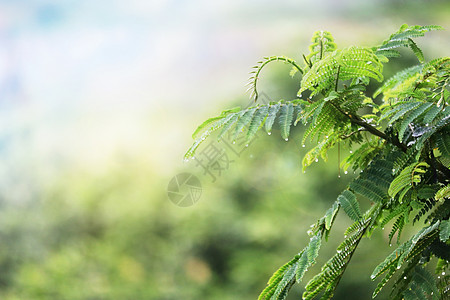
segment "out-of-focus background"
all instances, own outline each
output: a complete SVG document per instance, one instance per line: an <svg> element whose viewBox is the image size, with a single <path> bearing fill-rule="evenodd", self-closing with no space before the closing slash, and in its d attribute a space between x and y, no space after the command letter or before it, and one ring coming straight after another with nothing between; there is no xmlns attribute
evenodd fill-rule
<svg viewBox="0 0 450 300"><path fill-rule="evenodd" d="M212 168L204 168L199 161L183 162L183 155L192 142L191 135L197 125L226 108L251 104L244 88L249 70L261 57L275 54L291 56L301 61L313 32L320 29L331 31L340 47L356 44L370 46L379 44L403 24L438 24L450 30L450 1L386 0L368 1L348 0L214 1L134 0L90 1L0 0L0 299L255 299L274 270L303 248L308 239L306 230L330 205L352 176L343 174L338 178L337 157L332 154L328 163L318 162L304 174L300 171L300 159L308 148L300 145L301 128L297 127L288 143L278 136L261 134L247 147L237 144L205 143L200 150L220 149L220 158ZM387 233L376 232L371 239L364 241L337 291L336 299L368 299L375 285L368 276L386 252ZM264 101L295 98L300 79L288 77L289 67L281 63L263 70L260 86ZM448 54L450 38L449 31L439 31L417 41L428 59ZM341 215L329 242L322 250L316 270L331 256L350 220ZM193 196L197 202L187 207L172 203L189 192L182 183L172 180L183 178L182 173L193 175L201 185ZM400 63L417 63L407 55L385 71L388 77ZM295 286L290 299L299 299L303 287Z"/></svg>

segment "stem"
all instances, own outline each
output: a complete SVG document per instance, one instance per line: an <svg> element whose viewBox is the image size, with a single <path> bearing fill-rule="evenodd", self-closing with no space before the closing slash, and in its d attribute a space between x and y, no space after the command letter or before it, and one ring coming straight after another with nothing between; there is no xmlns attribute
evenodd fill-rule
<svg viewBox="0 0 450 300"><path fill-rule="evenodd" d="M320 61L323 57L323 43L321 38L320 43Z"/></svg>
<svg viewBox="0 0 450 300"><path fill-rule="evenodd" d="M338 89L338 84L340 69L340 65L338 65L337 75L336 77L335 88L336 93Z"/></svg>
<svg viewBox="0 0 450 300"><path fill-rule="evenodd" d="M338 142L338 176L340 179L341 175L340 162L340 142Z"/></svg>
<svg viewBox="0 0 450 300"><path fill-rule="evenodd" d="M367 216L367 223L365 227L362 231L354 247L354 249L350 254L348 261L343 267L343 269L341 273L337 279L335 283L335 287L338 285L345 272L346 269L349 264L354 253L355 253L358 246L364 235L369 227L373 226L374 223L378 215L381 211L383 206L382 205L378 206L373 206L365 213L369 213L369 216Z"/></svg>
<svg viewBox="0 0 450 300"><path fill-rule="evenodd" d="M264 59L267 59L259 65L259 66L255 66L256 70L250 73L254 74L250 79L249 85L250 84L251 85L250 89L252 90L252 97L254 94L254 96L255 103L258 97L257 87L258 77L261 71L265 66L271 62L280 60L292 65L295 68L303 75L303 71L301 67L297 64L295 60L287 57L281 56L272 56Z"/></svg>
<svg viewBox="0 0 450 300"><path fill-rule="evenodd" d="M397 137L396 136L392 138L388 136L383 132L377 129L371 125L367 123L358 116L354 116L350 115L345 112L338 106L332 102L330 100L330 102L337 110L350 119L351 122L356 124L359 125L364 128L369 132L391 143L399 148L404 152L408 151L407 150L407 146L399 141Z"/></svg>

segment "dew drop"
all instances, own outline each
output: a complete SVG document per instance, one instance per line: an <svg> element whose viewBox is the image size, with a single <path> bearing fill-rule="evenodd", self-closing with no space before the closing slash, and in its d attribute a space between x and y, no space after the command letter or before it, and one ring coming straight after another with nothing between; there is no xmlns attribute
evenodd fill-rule
<svg viewBox="0 0 450 300"><path fill-rule="evenodd" d="M205 137L202 137L201 140L205 140Z"/></svg>
<svg viewBox="0 0 450 300"><path fill-rule="evenodd" d="M337 250L337 253L341 253L343 251L341 250Z"/></svg>
<svg viewBox="0 0 450 300"><path fill-rule="evenodd" d="M342 176L338 175L338 179L339 178Z"/></svg>
<svg viewBox="0 0 450 300"><path fill-rule="evenodd" d="M348 174L348 171L345 171L344 174Z"/></svg>
<svg viewBox="0 0 450 300"><path fill-rule="evenodd" d="M384 226L382 229L383 230L385 230Z"/></svg>
<svg viewBox="0 0 450 300"><path fill-rule="evenodd" d="M304 143L302 146L303 147L305 147Z"/></svg>
<svg viewBox="0 0 450 300"><path fill-rule="evenodd" d="M407 278L407 276L404 276L405 281Z"/></svg>
<svg viewBox="0 0 450 300"><path fill-rule="evenodd" d="M288 139L288 138L286 138L285 140L287 143Z"/></svg>
<svg viewBox="0 0 450 300"><path fill-rule="evenodd" d="M195 156L194 156L190 159L195 160Z"/></svg>
<svg viewBox="0 0 450 300"><path fill-rule="evenodd" d="M440 279L440 276L436 277L439 279Z"/></svg>
<svg viewBox="0 0 450 300"><path fill-rule="evenodd" d="M354 153L351 151L353 150L348 151L350 152L350 154Z"/></svg>
<svg viewBox="0 0 450 300"><path fill-rule="evenodd" d="M248 147L250 145L246 144L245 147Z"/></svg>
<svg viewBox="0 0 450 300"><path fill-rule="evenodd" d="M318 162L318 158L317 159L316 157L315 162Z"/></svg>
<svg viewBox="0 0 450 300"><path fill-rule="evenodd" d="M368 61L369 62L365 63L369 65L372 64L372 61Z"/></svg>
<svg viewBox="0 0 450 300"><path fill-rule="evenodd" d="M271 135L271 132L268 132L268 135Z"/></svg>
<svg viewBox="0 0 450 300"><path fill-rule="evenodd" d="M236 144L236 141L232 141L232 144Z"/></svg>
<svg viewBox="0 0 450 300"><path fill-rule="evenodd" d="M445 274L445 272L442 272L443 277Z"/></svg>
<svg viewBox="0 0 450 300"><path fill-rule="evenodd" d="M389 244L390 248L392 245L393 244Z"/></svg>
<svg viewBox="0 0 450 300"><path fill-rule="evenodd" d="M397 269L400 269L401 267L402 266L397 266Z"/></svg>
<svg viewBox="0 0 450 300"><path fill-rule="evenodd" d="M373 279L376 277L373 275L370 276L372 280Z"/></svg>

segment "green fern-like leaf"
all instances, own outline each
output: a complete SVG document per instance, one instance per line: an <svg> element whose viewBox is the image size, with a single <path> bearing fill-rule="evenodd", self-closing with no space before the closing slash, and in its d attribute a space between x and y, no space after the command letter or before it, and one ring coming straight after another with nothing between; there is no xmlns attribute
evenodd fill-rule
<svg viewBox="0 0 450 300"><path fill-rule="evenodd" d="M290 261L278 269L269 280L266 288L260 293L258 300L269 299L285 299L289 290L295 282L300 282L307 269L314 264L321 244L321 233L319 233L312 237L308 246L304 249Z"/></svg>
<svg viewBox="0 0 450 300"><path fill-rule="evenodd" d="M335 219L337 213L339 209L339 202L336 201L329 210L325 213L324 220L325 228L326 230L330 230L333 223Z"/></svg>
<svg viewBox="0 0 450 300"><path fill-rule="evenodd" d="M414 120L420 116L428 109L434 104L430 103L424 103L422 104L421 104L417 107L404 116L402 121L398 130L398 134L400 142L402 142L404 138L404 134L406 130Z"/></svg>
<svg viewBox="0 0 450 300"><path fill-rule="evenodd" d="M442 109L443 108L436 105L434 106L432 106L428 112L424 115L423 122L424 124L428 124L432 123L440 112L441 112Z"/></svg>
<svg viewBox="0 0 450 300"><path fill-rule="evenodd" d="M438 133L434 135L434 140L441 154L445 156L450 157L450 135L447 133Z"/></svg>
<svg viewBox="0 0 450 300"><path fill-rule="evenodd" d="M430 226L423 228L409 240L402 244L396 249L381 263L375 268L371 276L372 281L373 280L382 274L387 270L393 267L400 269L403 264L407 259L411 259L416 256L423 251L426 247L430 245L433 240L437 237L437 229L439 225L439 221Z"/></svg>
<svg viewBox="0 0 450 300"><path fill-rule="evenodd" d="M233 137L233 141L237 139L238 135L239 135L244 131L244 127L245 127L250 124L251 120L252 120L255 113L257 109L255 106L254 108L250 108L246 110L244 114L238 119L236 123Z"/></svg>
<svg viewBox="0 0 450 300"><path fill-rule="evenodd" d="M285 275L288 274L295 276L295 271L294 273L296 263L300 257L301 253L297 255L291 260L278 269L271 277L268 282L268 283L267 287L263 290L259 296L258 300L269 299L272 297L279 286ZM288 282L284 282L283 287L285 287L288 283Z"/></svg>
<svg viewBox="0 0 450 300"><path fill-rule="evenodd" d="M293 124L293 118L294 112L300 113L302 102L296 100L285 103L283 100L277 103L252 107L242 110L238 108L222 112L218 117L211 118L206 121L197 128L193 135L196 139L185 155L185 159L193 157L197 148L214 132L222 128L218 136L219 141L228 133L232 132L232 139L235 140L242 134L246 136L247 143L254 138L258 130L264 127L266 131L270 134L274 123L277 118L280 125L282 138L287 139L290 133L290 128Z"/></svg>
<svg viewBox="0 0 450 300"><path fill-rule="evenodd" d="M347 190L346 189L338 198L338 200L340 204L348 216L354 221L359 221L362 217L360 210L358 201L356 200L356 196L351 192Z"/></svg>
<svg viewBox="0 0 450 300"><path fill-rule="evenodd" d="M359 148L354 151L342 161L341 166L346 171L350 166L354 170L361 169L365 169L369 163L379 152L381 148L377 144L373 145L372 142L368 142L361 144Z"/></svg>
<svg viewBox="0 0 450 300"><path fill-rule="evenodd" d="M417 45L411 38L408 38L408 45L416 56L418 58L419 62L423 63L425 61L424 56L422 51Z"/></svg>
<svg viewBox="0 0 450 300"><path fill-rule="evenodd" d="M415 109L423 103L419 101L405 101L407 102L402 102L397 104L394 108L390 108L386 109L386 112L381 115L379 119L380 121L389 118L388 126L392 124L402 117L407 113Z"/></svg>
<svg viewBox="0 0 450 300"><path fill-rule="evenodd" d="M284 104L281 108L279 120L281 133L282 138L286 140L287 142L289 135L291 126L293 119L294 107L292 103Z"/></svg>
<svg viewBox="0 0 450 300"><path fill-rule="evenodd" d="M435 197L434 197L436 201L439 201L444 199L445 198L450 198L450 185L446 185L437 191Z"/></svg>
<svg viewBox="0 0 450 300"><path fill-rule="evenodd" d="M272 105L269 106L269 110L266 122L265 123L265 129L268 134L271 134L272 127L273 125L278 112L281 106L279 103L278 104Z"/></svg>
<svg viewBox="0 0 450 300"><path fill-rule="evenodd" d="M252 119L248 128L246 140L247 144L248 143L252 140L259 129L263 126L268 114L268 106L264 106L257 108L255 114L254 114Z"/></svg>
<svg viewBox="0 0 450 300"><path fill-rule="evenodd" d="M297 282L300 282L308 268L315 264L321 244L321 234L319 233L311 238L309 245L305 248L305 250L302 254L297 264L296 274L296 278Z"/></svg>
<svg viewBox="0 0 450 300"><path fill-rule="evenodd" d="M356 232L345 240L338 248L337 253L322 267L321 272L311 279L305 287L306 290L303 295L303 299L311 299L313 298L322 291L324 291L325 299L329 299L333 294L335 288L347 265L350 261L352 254L356 249L360 239L361 239L370 223L371 218L359 221L361 224Z"/></svg>
<svg viewBox="0 0 450 300"><path fill-rule="evenodd" d="M374 98L378 96L378 95L382 93L387 94L386 96L385 94L385 100L395 95L389 96L389 94L391 94L406 81L411 78L416 76L422 69L422 65L417 65L403 70L397 73L392 77L384 82L384 83L381 87L377 89L373 96Z"/></svg>
<svg viewBox="0 0 450 300"><path fill-rule="evenodd" d="M449 239L450 235L450 220L443 220L445 221L441 221L441 223L439 227L440 233L439 232L440 240L443 242L445 242Z"/></svg>
<svg viewBox="0 0 450 300"><path fill-rule="evenodd" d="M397 219L394 223L390 233L389 236L389 242L390 244L395 234L396 232L397 234L397 242L398 244L401 234L401 233L406 222L405 219L406 219L405 215L407 216L409 213L409 209L406 209L401 216L397 218Z"/></svg>
<svg viewBox="0 0 450 300"><path fill-rule="evenodd" d="M211 128L214 127L220 128L225 122L229 120L233 113L234 113L241 110L240 109L239 107L235 108L223 111L219 116L211 118L202 123L195 131L192 135L193 138L196 139L200 136L200 134L205 132L206 130ZM216 126L216 123L220 123L218 124ZM229 118L225 117L229 116Z"/></svg>
<svg viewBox="0 0 450 300"><path fill-rule="evenodd" d="M385 276L382 281L378 284L372 295L372 298L375 298L393 276L397 269L393 266L391 266L388 270Z"/></svg>
<svg viewBox="0 0 450 300"><path fill-rule="evenodd" d="M433 25L429 26L409 26L404 23L396 33L392 34L388 40L384 41L382 45L377 48L377 53L383 55L387 51L391 51L396 48L401 47L410 47L413 51L414 54L418 57L419 61L423 61L423 54L422 52L412 39L412 38L421 37L427 32L435 30L442 30L442 27Z"/></svg>
<svg viewBox="0 0 450 300"><path fill-rule="evenodd" d="M438 299L439 292L437 287L436 282L431 274L425 269L420 267L416 267L412 275L412 278L407 288L403 291L403 295L405 300L419 300L432 298L430 299Z"/></svg>
<svg viewBox="0 0 450 300"><path fill-rule="evenodd" d="M194 155L196 150L205 139L210 135L217 130L221 128L230 121L235 118L235 114L239 113L240 108L233 109L222 112L220 116L209 119L199 126L199 128L194 132L193 137L195 140L192 146L188 150L184 157L186 160Z"/></svg>
<svg viewBox="0 0 450 300"><path fill-rule="evenodd" d="M316 62L321 60L328 54L326 53L331 53L336 50L337 46L334 42L334 39L330 32L326 31L316 31L313 35L311 41L311 45L309 46L310 54L305 58L306 64L310 67Z"/></svg>
<svg viewBox="0 0 450 300"><path fill-rule="evenodd" d="M297 95L301 95L303 91L308 90L312 91L311 96L313 96L334 86L337 78L344 80L366 76L381 81L383 77L382 72L383 66L379 60L379 59L371 49L358 47L352 47L339 51L337 50L331 54L314 64L308 72L303 76L300 89Z"/></svg>
<svg viewBox="0 0 450 300"><path fill-rule="evenodd" d="M298 96L301 97L303 91L311 90L311 97L319 93L324 90L328 89L334 84L338 69L338 63L335 57L337 55L330 55L314 64L304 75L301 82L301 87L298 93Z"/></svg>
<svg viewBox="0 0 450 300"><path fill-rule="evenodd" d="M394 197L401 191L412 189L413 185L421 182L421 178L420 174L425 173L425 170L430 166L424 162L418 162L420 163L415 163L403 169L401 173L393 180L388 190L389 196Z"/></svg>
<svg viewBox="0 0 450 300"><path fill-rule="evenodd" d="M340 66L339 79L344 80L353 79L353 78L366 76L374 79L378 81L382 81L383 79L382 73L383 65L375 54L370 48L355 47L351 47L341 51L336 57L336 59Z"/></svg>

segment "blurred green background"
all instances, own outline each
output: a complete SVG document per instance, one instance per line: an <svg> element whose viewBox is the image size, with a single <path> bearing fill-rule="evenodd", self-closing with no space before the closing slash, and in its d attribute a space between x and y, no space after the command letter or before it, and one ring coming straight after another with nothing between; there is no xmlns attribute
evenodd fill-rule
<svg viewBox="0 0 450 300"><path fill-rule="evenodd" d="M307 49L312 32L322 29L331 31L340 47L356 44L369 46L378 44L402 24L438 24L450 30L450 3L446 1L395 1L319 0L245 1L103 0L89 1L1 0L0 8L0 299L256 299L272 272L303 248L308 240L307 230L324 212L354 175L350 174L338 178L337 153L331 153L329 163L318 162L303 174L300 169L301 157L309 147L300 145L302 129L297 127L288 143L275 133L271 136L261 133L249 147L241 146L239 156L224 144L210 144L225 150L224 158L231 163L212 178L195 160L183 164L182 157L192 141L190 136L198 124L226 108L250 105L244 86L250 69L261 57L276 54L300 58ZM374 233L371 240L364 240L337 290L336 299L369 299L376 284L370 281L369 274L388 251L387 231ZM265 100L291 99L296 95L300 79L288 77L289 67L280 63L264 70L259 85ZM167 194L168 183L176 175L183 172L195 175L202 184L200 201L189 207L174 206ZM450 43L449 32L433 32L418 41L428 59L448 54ZM318 264L307 274L305 281L332 255L350 221L346 216L340 215L328 243L323 246ZM385 69L387 77L404 63L415 63L413 58L407 56ZM289 299L299 299L302 286L295 286ZM342 149L343 156L351 149Z"/></svg>

